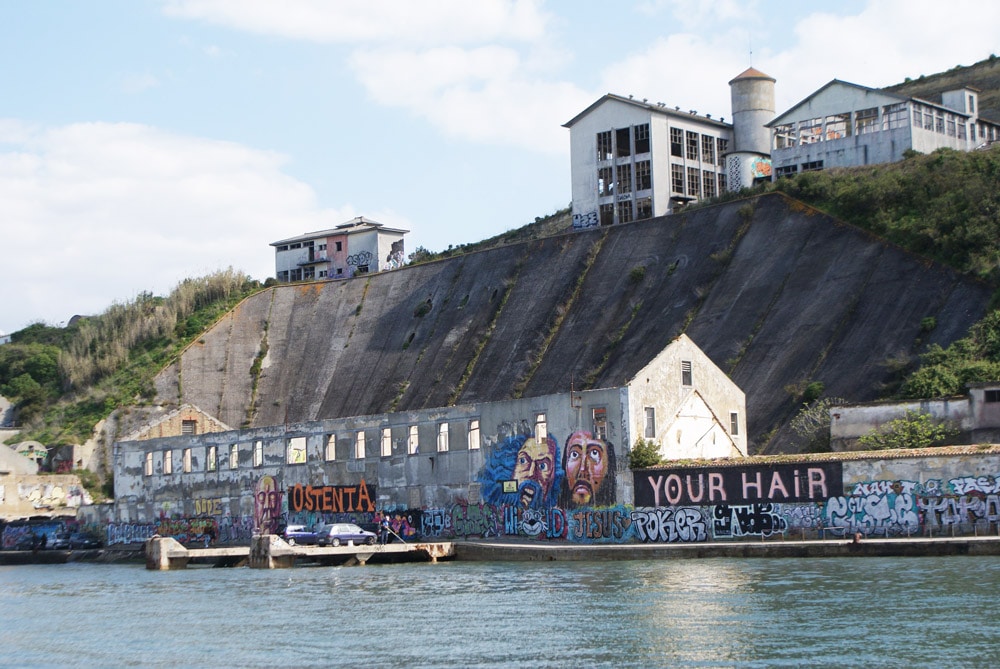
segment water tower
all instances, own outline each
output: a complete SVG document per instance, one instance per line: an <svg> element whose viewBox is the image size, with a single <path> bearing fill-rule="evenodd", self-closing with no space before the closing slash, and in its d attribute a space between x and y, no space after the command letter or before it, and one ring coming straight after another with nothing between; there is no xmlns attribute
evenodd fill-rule
<svg viewBox="0 0 1000 669"><path fill-rule="evenodd" d="M771 165L770 158L771 142L770 129L764 126L775 117L775 79L751 67L730 81L733 130L733 147L726 157L729 190L737 190L754 185L755 181L771 178Z"/></svg>

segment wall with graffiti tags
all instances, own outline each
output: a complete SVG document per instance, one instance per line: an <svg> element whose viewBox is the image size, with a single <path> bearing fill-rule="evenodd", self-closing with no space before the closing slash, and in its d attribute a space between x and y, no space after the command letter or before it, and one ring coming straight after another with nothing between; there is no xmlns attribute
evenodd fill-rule
<svg viewBox="0 0 1000 669"><path fill-rule="evenodd" d="M73 509L94 503L91 496L82 486L77 475L16 475L4 477L0 489L0 518L8 518L12 519L56 512L63 508Z"/></svg>

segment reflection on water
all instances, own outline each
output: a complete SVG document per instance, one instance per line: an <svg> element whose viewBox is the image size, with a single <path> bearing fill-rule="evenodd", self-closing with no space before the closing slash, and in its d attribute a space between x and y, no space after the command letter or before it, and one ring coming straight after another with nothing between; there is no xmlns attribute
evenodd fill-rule
<svg viewBox="0 0 1000 669"><path fill-rule="evenodd" d="M0 568L0 666L350 666L403 667L528 665L533 666L725 667L818 666L993 666L1000 630L994 623L993 592L1000 583L1000 557L951 557L941 558L776 559L736 560L729 559L530 563L450 563L355 567L316 567L269 571L203 568L153 573L138 565L43 565Z"/></svg>

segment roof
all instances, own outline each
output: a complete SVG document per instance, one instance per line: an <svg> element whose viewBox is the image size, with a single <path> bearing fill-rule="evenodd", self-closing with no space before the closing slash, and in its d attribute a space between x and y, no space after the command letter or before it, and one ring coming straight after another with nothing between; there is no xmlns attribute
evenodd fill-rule
<svg viewBox="0 0 1000 669"><path fill-rule="evenodd" d="M768 75L752 67L751 66L728 82L731 85L738 80L749 79L763 79L775 82L776 80Z"/></svg>
<svg viewBox="0 0 1000 669"><path fill-rule="evenodd" d="M700 122L714 125L720 128L731 129L733 124L714 119L707 115L699 116L695 110L681 111L680 107L669 108L663 102L649 103L647 99L637 100L630 96L625 97L611 93L607 93L564 124L563 127L570 127L597 108L609 101L615 101L627 104L659 114L676 118L688 120L695 119Z"/></svg>
<svg viewBox="0 0 1000 669"><path fill-rule="evenodd" d="M296 242L305 241L337 235L346 235L374 230L394 234L405 234L410 231L405 229L390 228L362 216L358 216L333 228L308 233L269 243L272 247Z"/></svg>

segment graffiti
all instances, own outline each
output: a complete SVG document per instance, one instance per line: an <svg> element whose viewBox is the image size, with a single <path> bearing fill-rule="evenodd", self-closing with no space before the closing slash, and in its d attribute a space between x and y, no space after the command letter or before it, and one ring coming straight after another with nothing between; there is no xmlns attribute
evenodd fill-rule
<svg viewBox="0 0 1000 669"><path fill-rule="evenodd" d="M890 536L915 533L919 531L919 518L915 505L915 496L910 492L903 492L904 488L900 485L898 494L890 486L887 493L876 492L869 494L848 497L838 496L827 500L824 515L824 526L830 529L834 534L847 535L860 532L866 535L883 535Z"/></svg>
<svg viewBox="0 0 1000 669"><path fill-rule="evenodd" d="M973 494L969 495L938 497L921 497L917 499L918 506L923 515L924 523L930 527L960 525L966 523L975 523L981 520L992 522L1000 521L1000 496L994 494L984 495Z"/></svg>
<svg viewBox="0 0 1000 669"><path fill-rule="evenodd" d="M594 542L617 543L623 543L630 537L632 523L631 510L624 507L593 510L580 510L572 513L570 528L567 534L567 538L572 541L584 543Z"/></svg>
<svg viewBox="0 0 1000 669"><path fill-rule="evenodd" d="M555 507L544 509L523 508L519 505L507 505L503 507L504 533L513 536L522 535L534 538L559 538L564 537L567 525L565 513L560 509Z"/></svg>
<svg viewBox="0 0 1000 669"><path fill-rule="evenodd" d="M974 493L991 494L1000 494L1000 475L996 476L962 477L950 479L949 484L951 489L955 494L962 495Z"/></svg>
<svg viewBox="0 0 1000 669"><path fill-rule="evenodd" d="M349 513L358 511L367 512L375 512L374 498L377 491L374 486L368 487L363 478L358 486L305 486L301 484L294 485L288 492L288 502L289 510L293 512L304 511L316 511L336 513Z"/></svg>
<svg viewBox="0 0 1000 669"><path fill-rule="evenodd" d="M770 178L772 174L772 163L770 158L756 157L750 161L750 167L751 175L754 179L763 178Z"/></svg>
<svg viewBox="0 0 1000 669"><path fill-rule="evenodd" d="M526 509L539 509L554 506L564 477L557 441L550 434L544 442L540 442L533 437L523 434L509 437L492 450L479 475L482 496L487 502L497 506L516 505Z"/></svg>
<svg viewBox="0 0 1000 669"><path fill-rule="evenodd" d="M242 543L249 542L252 538L254 527L254 520L252 516L222 516L217 520L218 530L218 541L221 543Z"/></svg>
<svg viewBox="0 0 1000 669"><path fill-rule="evenodd" d="M210 518L195 518L187 519L183 518L177 519L164 518L159 521L155 532L162 537L170 537L181 543L203 542L207 543L211 540L219 536L219 530L216 519Z"/></svg>
<svg viewBox="0 0 1000 669"><path fill-rule="evenodd" d="M255 525L263 533L275 533L279 524L282 511L282 501L283 493L278 490L276 480L268 475L262 477L257 483L254 495L254 503Z"/></svg>
<svg viewBox="0 0 1000 669"><path fill-rule="evenodd" d="M819 500L843 494L842 462L829 462L810 465L783 465L665 470L648 471L638 470L634 472L634 481L636 505L652 507L709 503L748 504L758 502L801 502Z"/></svg>
<svg viewBox="0 0 1000 669"><path fill-rule="evenodd" d="M499 536L502 523L502 513L498 513L492 506L484 504L458 504L452 507L450 517L450 525L456 536L468 537L479 536L485 538Z"/></svg>
<svg viewBox="0 0 1000 669"><path fill-rule="evenodd" d="M75 485L70 485L65 488L57 484L45 483L38 483L34 484L18 484L18 496L20 500L29 502L34 509L49 509L59 506L79 507L88 504L94 504L91 496L82 487Z"/></svg>
<svg viewBox="0 0 1000 669"><path fill-rule="evenodd" d="M404 245L403 240L400 240L392 242L390 251L386 258L386 270L396 269L403 266L404 260Z"/></svg>
<svg viewBox="0 0 1000 669"><path fill-rule="evenodd" d="M41 523L37 523L8 525L4 528L0 544L4 550L31 550L39 548L43 548L53 540L55 534L64 530L64 524L60 522L47 522Z"/></svg>
<svg viewBox="0 0 1000 669"><path fill-rule="evenodd" d="M645 510L634 510L631 515L635 535L642 543L685 543L702 542L708 539L708 526L698 507L668 507Z"/></svg>
<svg viewBox="0 0 1000 669"><path fill-rule="evenodd" d="M373 253L370 251L361 251L359 253L347 256L347 264L350 266L368 266L372 261L374 257Z"/></svg>
<svg viewBox="0 0 1000 669"><path fill-rule="evenodd" d="M756 503L751 505L718 505L714 508L713 519L713 533L715 538L751 536L769 537L775 534L783 534L787 527L787 521L775 511L774 505L767 503Z"/></svg>
<svg viewBox="0 0 1000 669"><path fill-rule="evenodd" d="M564 447L562 463L565 474L565 485L562 489L560 497L560 505L565 508L580 506L607 506L615 503L615 489L616 459L613 445L585 431L576 431L569 436Z"/></svg>
<svg viewBox="0 0 1000 669"><path fill-rule="evenodd" d="M195 515L223 515L222 502L221 498L205 498L194 500L194 511Z"/></svg>
<svg viewBox="0 0 1000 669"><path fill-rule="evenodd" d="M581 229L598 226L599 224L599 218L596 210L581 214L574 214L572 226L575 229Z"/></svg>
<svg viewBox="0 0 1000 669"><path fill-rule="evenodd" d="M452 515L443 509L423 510L421 522L421 535L425 538L439 538L449 536L454 536L452 529Z"/></svg>
<svg viewBox="0 0 1000 669"><path fill-rule="evenodd" d="M106 545L140 543L151 537L157 533L157 524L151 523L109 523L106 529L106 534L105 541Z"/></svg>
<svg viewBox="0 0 1000 669"><path fill-rule="evenodd" d="M789 530L814 530L823 527L823 503L817 504L790 504L784 505L776 504L774 509L781 514L785 521Z"/></svg>

